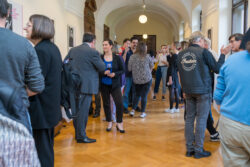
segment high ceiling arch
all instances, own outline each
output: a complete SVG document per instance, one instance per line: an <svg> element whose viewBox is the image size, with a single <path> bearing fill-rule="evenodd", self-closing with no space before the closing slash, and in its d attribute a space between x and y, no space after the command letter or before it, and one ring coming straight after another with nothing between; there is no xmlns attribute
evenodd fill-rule
<svg viewBox="0 0 250 167"><path fill-rule="evenodd" d="M166 20L164 22L170 23L174 28L174 29L178 28L181 21L190 22L191 18L191 16L192 0L145 0L147 6L146 11L149 14L158 14L159 17L162 17L162 20ZM98 25L99 23L99 27L103 26L107 18L114 25L118 24L122 19L125 19L132 15L136 13L138 14L143 11L142 10L142 0L98 0L97 4L98 10L96 14L96 21Z"/></svg>

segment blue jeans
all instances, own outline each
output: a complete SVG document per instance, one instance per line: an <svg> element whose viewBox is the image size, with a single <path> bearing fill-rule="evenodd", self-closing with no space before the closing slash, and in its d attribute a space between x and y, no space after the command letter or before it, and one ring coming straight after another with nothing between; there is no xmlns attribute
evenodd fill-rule
<svg viewBox="0 0 250 167"><path fill-rule="evenodd" d="M146 107L147 103L147 96L149 92L152 82L152 80L147 83L145 84L135 84L135 96L133 102L133 106L131 107L135 110L137 107L141 97L141 112L145 112Z"/></svg>
<svg viewBox="0 0 250 167"><path fill-rule="evenodd" d="M128 109L126 108L128 108L129 100L129 94L132 87L132 82L133 84L132 77L126 77L126 83L124 91L123 100L123 104L124 108ZM133 102L133 98L134 94L133 96L134 92L132 95L132 100Z"/></svg>
<svg viewBox="0 0 250 167"><path fill-rule="evenodd" d="M186 114L185 129L185 133L186 145L187 151L195 151L202 152L204 143L205 133L209 111L211 106L211 94L209 93L207 94L187 94L186 97ZM194 124L196 118L196 124L195 135L194 132Z"/></svg>
<svg viewBox="0 0 250 167"><path fill-rule="evenodd" d="M156 77L154 91L155 94L158 93L161 80L162 78L162 94L166 94L166 83L167 73L168 67L166 66L158 66L156 73Z"/></svg>

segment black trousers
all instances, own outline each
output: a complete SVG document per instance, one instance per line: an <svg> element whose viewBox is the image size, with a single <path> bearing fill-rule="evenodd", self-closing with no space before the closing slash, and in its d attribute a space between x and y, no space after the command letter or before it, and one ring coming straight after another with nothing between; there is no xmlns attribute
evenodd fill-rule
<svg viewBox="0 0 250 167"><path fill-rule="evenodd" d="M110 99L110 95L112 95L114 102L116 106L116 117L117 123L122 123L123 121L123 104L121 91L121 87L118 87L114 89L113 90L112 86L102 84L101 88L101 92L103 103L104 111L106 116L106 120L107 122L111 122L112 120L111 112Z"/></svg>
<svg viewBox="0 0 250 167"><path fill-rule="evenodd" d="M86 128L88 120L89 110L90 105L92 100L92 95L90 94L80 94L80 95L76 103L77 103L77 109L76 118L74 118L73 122L75 130L75 138L78 139L84 139L82 138L86 137Z"/></svg>
<svg viewBox="0 0 250 167"><path fill-rule="evenodd" d="M209 131L210 135L213 135L218 132L216 130L214 127L214 122L212 116L211 110L210 110L207 121L207 130Z"/></svg>
<svg viewBox="0 0 250 167"><path fill-rule="evenodd" d="M42 167L54 167L54 148L53 150L54 143L54 128L49 128L51 129L33 129L33 135L35 142L36 147L39 159Z"/></svg>
<svg viewBox="0 0 250 167"><path fill-rule="evenodd" d="M95 106L96 106L95 110L95 114L100 114L101 104L101 96L99 91L98 94L95 95ZM93 101L91 101L90 110L91 111L93 111Z"/></svg>
<svg viewBox="0 0 250 167"><path fill-rule="evenodd" d="M173 107L174 101L176 102L176 108L175 106L176 109L179 108L179 97L178 88L175 88L171 86L169 86L169 95L170 105L170 109L174 108Z"/></svg>

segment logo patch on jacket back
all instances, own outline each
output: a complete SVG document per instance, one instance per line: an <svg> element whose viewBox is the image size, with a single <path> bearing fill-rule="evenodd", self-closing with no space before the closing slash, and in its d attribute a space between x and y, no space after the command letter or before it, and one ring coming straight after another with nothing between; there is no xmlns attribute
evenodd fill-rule
<svg viewBox="0 0 250 167"><path fill-rule="evenodd" d="M186 71L193 71L191 70L195 69L197 63L197 59L196 55L190 52L185 53L182 57L182 62L181 60L182 68Z"/></svg>

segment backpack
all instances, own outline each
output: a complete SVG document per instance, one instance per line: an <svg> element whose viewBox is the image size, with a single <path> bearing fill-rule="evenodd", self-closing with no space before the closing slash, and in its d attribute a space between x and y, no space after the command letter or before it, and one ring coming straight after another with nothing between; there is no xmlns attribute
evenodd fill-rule
<svg viewBox="0 0 250 167"><path fill-rule="evenodd" d="M77 109L78 108L77 105L78 98L80 94L81 82L81 78L79 72L79 70L77 70L73 63L73 59L72 58L67 56L64 61L63 63L62 70L61 92L61 105L64 107L67 117L71 119L76 117Z"/></svg>
<svg viewBox="0 0 250 167"><path fill-rule="evenodd" d="M30 133L31 134L32 134L32 130L29 116L27 103L26 105L24 102L24 100L22 97L24 88L13 88L9 86L1 86L0 91L0 114L13 120L19 123L20 123L26 127Z"/></svg>
<svg viewBox="0 0 250 167"><path fill-rule="evenodd" d="M26 103L23 97L26 93L24 88L14 88L9 86L1 85L0 88L0 138L1 139L0 146L1 150L0 155L0 166L5 167L26 166L39 167L41 166L38 157L36 149L34 140L32 134L32 130L29 117L28 108L28 98Z"/></svg>

